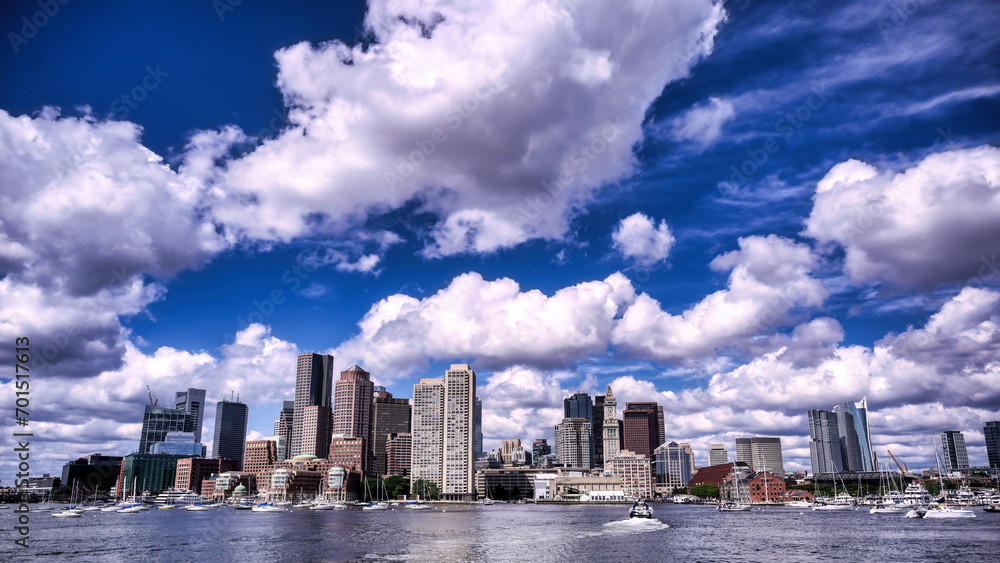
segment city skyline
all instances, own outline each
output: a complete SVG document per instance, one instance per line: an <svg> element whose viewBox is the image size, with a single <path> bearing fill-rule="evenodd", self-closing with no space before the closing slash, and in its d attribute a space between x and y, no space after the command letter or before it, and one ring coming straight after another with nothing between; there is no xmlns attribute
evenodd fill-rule
<svg viewBox="0 0 1000 563"><path fill-rule="evenodd" d="M839 418L861 419L849 405L867 396L871 453L851 444L847 457L884 459L887 448L911 467L935 467L935 436L961 430L972 466L987 465L985 422L1000 420L1000 350L1000 67L1000 6L983 0L897 4L694 0L636 3L542 0L505 6L494 2L306 1L289 6L244 2L220 13L212 3L147 2L120 8L59 3L58 14L46 14L35 0L11 0L0 9L0 65L10 87L0 89L0 345L0 407L13 413L15 338L30 339L32 471L55 473L65 461L91 454L122 455L136 448L150 394L168 409L186 389L206 390L194 431L212 452L217 401L238 392L248 407L248 441L271 436L285 400L295 400L297 357L305 352L333 358L330 378L357 364L396 397L411 398L413 386L460 363L474 366L482 408L473 449L491 451L507 439L554 441L566 398L583 391L596 399L613 385L620 418L627 403L654 403L663 408L663 438L690 445L702 464L711 445L749 436L780 437L787 471L811 468L808 411L846 405ZM333 429L320 427L334 396L295 413L318 424L308 447L320 453ZM603 457L604 442L597 400L591 415L596 453ZM16 459L0 455L0 481L13 478ZM0 436L0 450L18 446L9 433ZM303 448L301 430L287 447Z"/></svg>

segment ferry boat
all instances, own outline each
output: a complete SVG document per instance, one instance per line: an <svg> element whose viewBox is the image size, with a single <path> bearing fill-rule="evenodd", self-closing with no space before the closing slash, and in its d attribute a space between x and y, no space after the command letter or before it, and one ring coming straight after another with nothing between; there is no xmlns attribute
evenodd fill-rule
<svg viewBox="0 0 1000 563"><path fill-rule="evenodd" d="M640 505L638 501L636 501L630 510L629 514L630 518L653 518L653 510L644 502Z"/></svg>
<svg viewBox="0 0 1000 563"><path fill-rule="evenodd" d="M158 505L195 504L201 504L205 501L202 496L195 494L192 490L169 489L155 498L154 503Z"/></svg>

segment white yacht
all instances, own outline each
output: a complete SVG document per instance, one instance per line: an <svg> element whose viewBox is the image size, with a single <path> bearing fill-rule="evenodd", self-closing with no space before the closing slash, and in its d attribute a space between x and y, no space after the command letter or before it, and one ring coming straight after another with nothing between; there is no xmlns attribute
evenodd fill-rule
<svg viewBox="0 0 1000 563"><path fill-rule="evenodd" d="M946 505L937 505L927 508L923 518L928 519L940 519L963 518L976 518L975 514L971 509L962 508Z"/></svg>
<svg viewBox="0 0 1000 563"><path fill-rule="evenodd" d="M923 485L916 483L911 483L904 489L903 499L905 504L913 506L927 505L933 500L930 494Z"/></svg>
<svg viewBox="0 0 1000 563"><path fill-rule="evenodd" d="M251 510L256 513L271 513L284 512L285 510L283 507L275 505L275 503L269 502L261 503L253 507Z"/></svg>
<svg viewBox="0 0 1000 563"><path fill-rule="evenodd" d="M201 504L205 501L202 496L195 494L192 490L169 489L155 498L154 503L158 505L195 504Z"/></svg>

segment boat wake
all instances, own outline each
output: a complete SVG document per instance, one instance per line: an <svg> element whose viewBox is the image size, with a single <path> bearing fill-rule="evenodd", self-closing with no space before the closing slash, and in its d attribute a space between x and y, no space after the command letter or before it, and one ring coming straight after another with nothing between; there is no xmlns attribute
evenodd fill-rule
<svg viewBox="0 0 1000 563"><path fill-rule="evenodd" d="M631 518L627 519L608 522L603 525L603 533L629 534L634 533L642 533L667 529L671 526L655 518Z"/></svg>

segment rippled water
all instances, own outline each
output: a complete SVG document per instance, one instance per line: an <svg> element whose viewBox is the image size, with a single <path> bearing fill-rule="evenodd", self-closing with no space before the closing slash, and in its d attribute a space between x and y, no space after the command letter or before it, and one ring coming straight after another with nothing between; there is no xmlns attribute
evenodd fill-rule
<svg viewBox="0 0 1000 563"><path fill-rule="evenodd" d="M579 561L807 561L830 560L867 561L1000 561L1000 515L977 510L977 518L965 520L927 520L871 515L866 511L825 512L773 507L746 513L718 513L710 507L655 504L656 519L627 519L627 505L568 506L499 504L491 507L444 505L430 512L399 509L384 511L291 509L278 515L219 508L208 512L156 509L140 514L90 513L79 519L57 519L44 512L31 514L30 549L14 546L13 510L0 510L0 525L5 531L0 550L0 561L205 561L211 563L231 561Z"/></svg>

